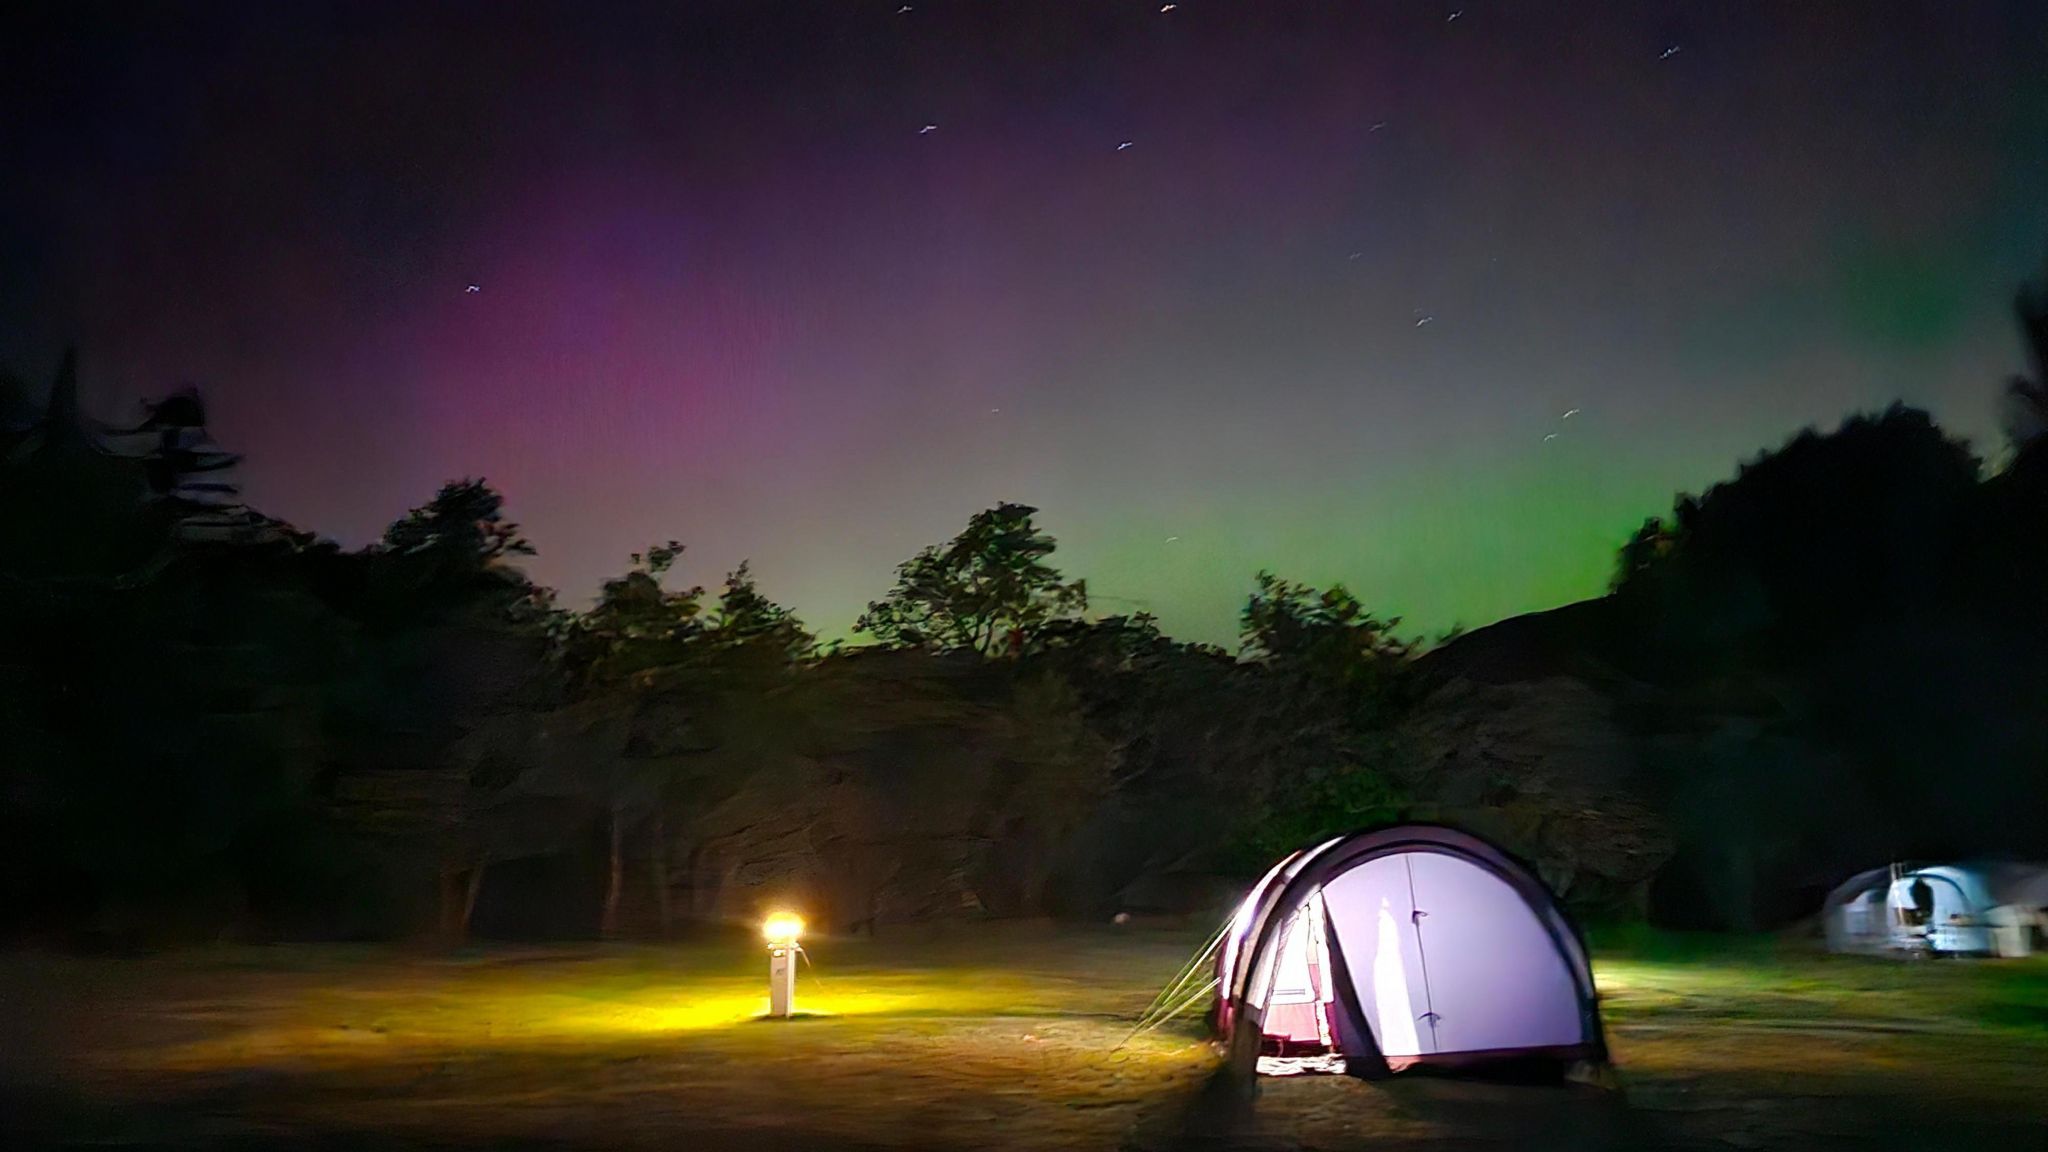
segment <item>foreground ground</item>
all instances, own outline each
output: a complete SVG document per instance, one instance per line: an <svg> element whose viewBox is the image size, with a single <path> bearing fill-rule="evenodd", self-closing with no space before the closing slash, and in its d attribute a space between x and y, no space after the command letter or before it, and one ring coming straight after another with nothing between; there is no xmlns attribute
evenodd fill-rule
<svg viewBox="0 0 2048 1152"><path fill-rule="evenodd" d="M1647 944L1603 949L1596 965L1621 1087L1614 1091L1406 1079L1380 1085L1333 1077L1269 1081L1248 1108L1209 1088L1215 1064L1195 1022L1178 1022L1127 1041L1132 1023L1202 934L1162 928L1064 930L1010 924L908 934L875 942L814 942L818 971L803 973L801 1005L817 1016L778 1024L755 1020L765 983L759 947L738 940L667 947L488 950L447 957L371 948L234 948L128 960L20 954L0 958L0 1139L7 1147L665 1149L1346 1147L1769 1148L2038 1148L2048 1125L2048 962L1893 964L1823 957L1791 944Z"/></svg>

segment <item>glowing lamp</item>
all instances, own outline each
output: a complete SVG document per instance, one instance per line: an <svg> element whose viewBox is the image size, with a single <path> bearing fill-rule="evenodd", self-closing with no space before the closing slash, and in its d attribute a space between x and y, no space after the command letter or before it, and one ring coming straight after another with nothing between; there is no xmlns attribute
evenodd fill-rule
<svg viewBox="0 0 2048 1152"><path fill-rule="evenodd" d="M790 947L796 944L805 926L802 918L792 913L778 912L767 917L762 926L763 938L773 947Z"/></svg>
<svg viewBox="0 0 2048 1152"><path fill-rule="evenodd" d="M762 924L762 934L769 947L770 998L768 1016L772 1018L788 1018L794 1009L795 962L802 949L798 941L805 925L802 918L792 913L778 912L767 917Z"/></svg>

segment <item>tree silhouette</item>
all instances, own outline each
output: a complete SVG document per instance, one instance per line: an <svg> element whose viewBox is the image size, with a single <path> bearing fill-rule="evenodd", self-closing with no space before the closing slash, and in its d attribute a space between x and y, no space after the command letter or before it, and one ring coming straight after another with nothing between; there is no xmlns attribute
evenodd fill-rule
<svg viewBox="0 0 2048 1152"><path fill-rule="evenodd" d="M238 508L230 472L236 459L206 438L204 406L190 389L149 405L136 428L107 427L79 409L76 355L67 354L40 409L15 392L0 432L0 666L0 743L21 807L0 823L0 840L11 845L5 870L30 888L56 886L73 917L119 933L174 916L193 891L259 911L296 882L305 835L314 824L313 783L329 750L320 739L336 685L345 681L341 619L308 585L301 537L288 532L216 532Z"/></svg>
<svg viewBox="0 0 2048 1152"><path fill-rule="evenodd" d="M644 702L656 693L702 695L709 652L701 586L671 591L664 582L686 549L679 541L671 540L631 555L628 572L604 582L596 605L567 621L561 631L559 656L578 710L592 715L588 725L630 731ZM676 767L671 758L610 756L575 764L580 790L607 816L607 875L599 928L607 938L619 934L627 836L636 825L648 825L650 862L664 931L668 929L665 810Z"/></svg>
<svg viewBox="0 0 2048 1152"><path fill-rule="evenodd" d="M188 386L162 399L144 403L145 419L135 427L109 430L109 437L141 439L145 444L142 455L151 492L156 498L180 501L196 509L210 509L235 504L240 488L227 474L240 463L240 456L222 451L206 434L206 408L197 390Z"/></svg>
<svg viewBox="0 0 2048 1152"><path fill-rule="evenodd" d="M1241 616L1240 632L1243 651L1250 659L1300 675L1315 685L1347 693L1354 705L1382 705L1388 692L1395 687L1415 649L1394 634L1400 620L1375 618L1341 583L1323 591L1261 571Z"/></svg>
<svg viewBox="0 0 2048 1152"><path fill-rule="evenodd" d="M759 592L747 562L743 561L737 569L728 575L710 619L710 637L720 649L759 653L783 663L802 659L815 649L815 639L792 613Z"/></svg>
<svg viewBox="0 0 2048 1152"><path fill-rule="evenodd" d="M685 550L681 543L671 540L630 556L631 568L625 574L604 581L596 604L567 625L562 656L571 683L581 692L636 679L644 681L657 670L677 668L696 657L694 643L704 632L701 585L670 591L663 581Z"/></svg>
<svg viewBox="0 0 2048 1152"><path fill-rule="evenodd" d="M0 575L127 588L159 576L173 561L180 542L223 537L223 530L271 524L241 510L230 473L240 459L213 446L205 430L205 409L196 391L188 388L145 406L145 421L133 428L111 428L88 417L79 407L77 351L67 350L40 409L12 376L0 383L0 565Z"/></svg>
<svg viewBox="0 0 2048 1152"><path fill-rule="evenodd" d="M1616 570L1609 587L1610 592L1621 593L1625 589L1639 589L1660 560L1668 553L1675 539L1674 532L1661 517L1649 517L1622 547L1617 556Z"/></svg>
<svg viewBox="0 0 2048 1152"><path fill-rule="evenodd" d="M1677 501L1670 521L1644 526L1623 550L1617 589L1629 603L1650 614L1642 627L1689 650L1723 649L1759 657L1796 657L1799 649L1869 620L1908 615L1942 600L1962 565L1981 467L1966 445L1945 435L1925 412L1896 405L1879 415L1854 417L1826 435L1809 430L1742 466L1733 479Z"/></svg>
<svg viewBox="0 0 2048 1152"><path fill-rule="evenodd" d="M447 482L428 504L413 510L386 530L380 546L388 552L410 556L431 555L455 565L479 570L505 564L514 556L534 555L534 548L522 537L518 525L504 519L504 498L480 478Z"/></svg>
<svg viewBox="0 0 2048 1152"><path fill-rule="evenodd" d="M2023 341L2031 362L2032 378L2017 373L2009 379L2004 395L2003 419L2007 436L2015 449L2023 449L2048 432L2048 267L2044 267L2043 279L2022 286L2016 295L2014 306Z"/></svg>
<svg viewBox="0 0 2048 1152"><path fill-rule="evenodd" d="M897 584L883 600L871 602L854 627L886 644L978 652L986 656L1018 652L1052 622L1077 617L1088 607L1085 581L1067 582L1046 560L1056 548L1054 539L1034 524L1035 507L1005 502L975 515L963 532L943 547L928 547L899 567Z"/></svg>

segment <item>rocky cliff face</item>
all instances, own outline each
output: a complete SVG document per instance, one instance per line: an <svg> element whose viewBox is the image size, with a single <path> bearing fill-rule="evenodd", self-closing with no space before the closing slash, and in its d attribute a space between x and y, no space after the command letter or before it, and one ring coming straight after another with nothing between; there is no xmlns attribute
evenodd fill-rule
<svg viewBox="0 0 2048 1152"><path fill-rule="evenodd" d="M1640 913L1647 905L1650 883L1677 847L1645 773L1642 741L1624 714L1624 703L1639 700L1646 688L1623 673L1614 655L1621 629L1611 600L1601 599L1517 617L1465 634L1424 657L1419 670L1430 689L1404 727L1400 774L1426 814L1486 835L1533 865L1556 892L1576 906L1597 912Z"/></svg>
<svg viewBox="0 0 2048 1152"><path fill-rule="evenodd" d="M1637 914L1646 908L1650 881L1675 850L1672 837L1640 788L1637 744L1618 723L1614 699L1577 677L1557 675L1530 680L1490 683L1458 676L1445 681L1426 697L1403 730L1398 773L1410 794L1425 799L1418 814L1470 829L1533 864L1552 889L1576 907Z"/></svg>

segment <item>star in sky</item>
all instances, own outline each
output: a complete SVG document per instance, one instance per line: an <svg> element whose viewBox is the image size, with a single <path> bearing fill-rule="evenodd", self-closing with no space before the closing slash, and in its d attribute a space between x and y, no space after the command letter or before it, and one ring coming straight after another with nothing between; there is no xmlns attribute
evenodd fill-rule
<svg viewBox="0 0 2048 1152"><path fill-rule="evenodd" d="M1426 625L1487 619L1606 589L1607 555L1561 549L1522 510L1561 508L1573 527L1627 525L1720 476L1731 454L1817 417L1795 365L1826 362L1863 381L1898 357L1863 321L1900 231L1947 251L1936 299L1997 290L2013 273L1978 248L2017 233L2047 200L2001 142L2037 138L2023 60L1971 32L1836 7L1715 22L1707 86L1670 105L1672 78L1627 63L1682 53L1671 13L1579 0L1588 21L1481 3L1488 29L1525 53L1511 70L1455 41L1436 54L1386 35L1378 5L1317 5L1314 19L1270 20L1259 5L1200 5L1191 28L1090 46L1083 92L1044 82L1076 41L1070 7L1027 4L939 6L948 42L915 52L923 33L849 49L801 23L728 4L732 35L698 36L690 6L639 6L615 21L517 21L499 31L538 40L491 50L513 72L488 95L303 141L291 129L327 108L377 106L391 62L429 55L463 24L447 14L393 24L388 45L318 41L319 20L287 5L255 40L208 48L195 71L153 36L103 38L79 15L81 51L115 53L81 108L57 84L25 113L55 118L29 141L57 175L0 189L0 218L52 224L33 247L55 277L46 308L0 291L0 344L24 359L32 330L104 332L108 359L218 375L241 447L272 461L252 499L317 528L364 540L456 469L488 470L543 553L532 572L574 602L588 597L692 483L721 483L772 450L774 475L704 523L700 548L728 563L759 550L779 592L829 630L854 618L910 545L957 532L953 491L990 483L971 453L932 459L912 484L873 464L922 426L887 414L930 406L972 429L971 405L1006 390L1032 397L1025 434L989 496L1042 501L1055 536L1102 541L1139 516L1280 502L1286 476L1232 476L1214 491L1180 482L1175 445L1145 413L1192 377L1172 430L1219 441L1235 428L1234 364L1272 362L1302 412L1373 364L1360 388L1398 430L1364 453L1338 435L1304 437L1288 466L1341 478L1344 500L1436 473L1431 439L1470 436L1480 459L1468 493L1418 484L1417 533L1455 506L1489 509L1452 532L1428 530L1429 565L1336 548L1305 511L1210 535L1216 566L1159 594L1173 626L1228 639L1244 573L1267 563L1351 578ZM1515 377L1555 378L1610 414L1556 467L1588 468L1540 491L1511 482L1533 408L1476 421ZM137 212L95 215L57 195L125 149L152 172ZM393 446L367 471L340 446L290 452L316 386L363 391L332 442ZM593 140L583 126L615 120L618 92L662 91L679 69L702 78L702 106ZM1607 450L1619 395L1633 412L1690 411L1705 371L1726 375L1733 417L1709 430L1661 419ZM510 250L521 267L515 292L462 314L431 280L453 263L501 264ZM192 268L206 306L154 325L121 324L162 262ZM1100 165L1099 142L1121 127L1158 135L1179 114L1202 148L1156 147L1127 170ZM218 123L193 72L216 71L278 112L243 126ZM951 116L964 98L981 111L945 145L886 144L922 103ZM1407 343L1380 322L1418 294L1451 308L1460 330ZM1940 370L1915 393L1990 427L1982 386ZM265 172L264 210L244 221L207 175L254 162ZM2003 324L1951 331L1955 364L2012 358ZM314 364L343 338L362 350L327 363L274 398L256 383L272 361ZM1144 577L1139 562L1110 547L1067 562L1108 585ZM647 459L647 494L593 517L585 504ZM866 551L820 552L806 516L841 516ZM388 308L388 269L423 265L420 309ZM263 300L272 278L337 285L315 302ZM720 174L688 212L654 210L701 169ZM1894 197L1862 195L1891 167L1937 173ZM1811 316L1786 318L1775 304L1786 282L1813 288ZM698 391L744 393L721 421L697 420ZM1403 115L1403 143L1358 154L1348 133L1378 135ZM495 205L389 216L386 203L466 204L484 188ZM336 165L353 173L348 192L379 210L332 212ZM1500 556L1515 579L1432 579ZM1757 131L1751 111L1793 107L1799 132ZM162 135L99 119L163 105ZM590 401L547 386L557 369L594 381ZM1685 274L1728 254L1708 298ZM179 221L174 249L136 239L163 219ZM1609 60L1593 100L1572 66ZM1606 345L1590 378L1584 349L1618 330L1641 336ZM1259 84L1271 59L1299 60L1299 75ZM842 107L840 85L856 75L874 86ZM224 233L250 242L207 257L207 238ZM1759 331L1784 347L1737 357ZM236 334L275 316L258 349ZM1567 404L1545 441L1584 413ZM0 131L0 164L25 144ZM1411 304L1412 332L1438 318ZM333 243L298 226L324 218ZM1515 521L1501 542L1477 528Z"/></svg>

